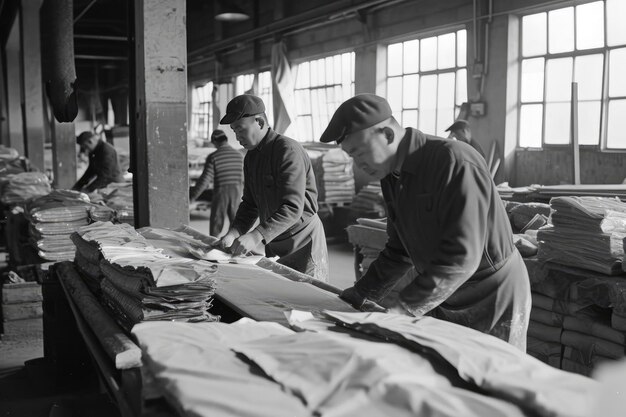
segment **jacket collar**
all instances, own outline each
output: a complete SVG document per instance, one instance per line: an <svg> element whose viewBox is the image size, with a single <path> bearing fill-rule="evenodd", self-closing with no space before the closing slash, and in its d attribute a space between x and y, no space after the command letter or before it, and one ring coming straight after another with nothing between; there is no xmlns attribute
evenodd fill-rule
<svg viewBox="0 0 626 417"><path fill-rule="evenodd" d="M418 150L425 144L427 140L426 136L419 130L412 128L407 128L396 153L396 159L392 175L397 177L401 171L403 171L405 167L404 167L407 156Z"/></svg>
<svg viewBox="0 0 626 417"><path fill-rule="evenodd" d="M266 146L274 140L274 139L279 135L270 128L268 128L268 130L266 134L259 144L258 144L256 148L251 151L260 151Z"/></svg>

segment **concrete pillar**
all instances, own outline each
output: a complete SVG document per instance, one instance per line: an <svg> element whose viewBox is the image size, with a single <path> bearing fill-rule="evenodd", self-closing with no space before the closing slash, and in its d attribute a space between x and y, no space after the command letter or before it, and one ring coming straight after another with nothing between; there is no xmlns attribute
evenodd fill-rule
<svg viewBox="0 0 626 417"><path fill-rule="evenodd" d="M5 71L6 66L5 59L5 55L3 52L4 48L0 47L0 144L7 146L9 145L9 122L7 108L5 76Z"/></svg>
<svg viewBox="0 0 626 417"><path fill-rule="evenodd" d="M53 184L55 188L64 189L70 189L76 183L76 140L74 123L58 123L51 112L52 155L53 171Z"/></svg>
<svg viewBox="0 0 626 417"><path fill-rule="evenodd" d="M149 226L174 227L189 222L188 202L187 121L187 64L185 0L135 0L133 5L135 46L134 51L134 121L131 136L132 145L131 152L135 198L135 222L137 227Z"/></svg>
<svg viewBox="0 0 626 417"><path fill-rule="evenodd" d="M23 73L25 144L26 155L29 159L32 166L42 171L44 170L44 126L41 58L40 41L39 10L41 6L42 0L22 0L21 22Z"/></svg>
<svg viewBox="0 0 626 417"><path fill-rule="evenodd" d="M20 57L20 40L19 17L15 19L7 41L5 50L7 63L7 104L9 128L9 137L8 146L16 149L21 156L25 156L23 121L22 102L22 75L21 71L22 65Z"/></svg>

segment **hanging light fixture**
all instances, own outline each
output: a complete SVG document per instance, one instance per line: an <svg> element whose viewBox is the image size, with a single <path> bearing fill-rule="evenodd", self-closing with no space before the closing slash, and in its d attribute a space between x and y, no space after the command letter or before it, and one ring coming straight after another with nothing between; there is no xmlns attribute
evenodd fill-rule
<svg viewBox="0 0 626 417"><path fill-rule="evenodd" d="M234 4L232 0L227 0L225 1L217 1L217 12L214 16L216 20L228 22L237 22L246 20L251 17Z"/></svg>

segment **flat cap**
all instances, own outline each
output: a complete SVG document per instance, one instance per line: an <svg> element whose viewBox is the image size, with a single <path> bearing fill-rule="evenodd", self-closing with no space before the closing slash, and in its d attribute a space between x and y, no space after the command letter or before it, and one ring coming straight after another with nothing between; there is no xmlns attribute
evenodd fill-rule
<svg viewBox="0 0 626 417"><path fill-rule="evenodd" d="M83 131L76 139L77 144L81 144L86 141L92 138L93 137L98 137L98 136L95 132L91 131Z"/></svg>
<svg viewBox="0 0 626 417"><path fill-rule="evenodd" d="M220 124L230 124L242 118L257 115L265 112L265 106L261 98L248 94L243 94L234 98L228 103L225 116L221 119Z"/></svg>
<svg viewBox="0 0 626 417"><path fill-rule="evenodd" d="M359 94L343 102L335 112L330 121L328 126L321 136L320 141L325 143L335 141L339 143L349 134L365 129L390 118L392 113L389 103L382 97L372 94Z"/></svg>
<svg viewBox="0 0 626 417"><path fill-rule="evenodd" d="M457 120L444 131L453 131L461 129L469 128L469 122L465 120L461 119Z"/></svg>

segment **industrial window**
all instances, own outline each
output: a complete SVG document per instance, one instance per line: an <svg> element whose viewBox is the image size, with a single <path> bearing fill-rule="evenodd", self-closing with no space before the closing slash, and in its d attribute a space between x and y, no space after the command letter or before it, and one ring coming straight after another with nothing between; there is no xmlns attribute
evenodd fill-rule
<svg viewBox="0 0 626 417"><path fill-rule="evenodd" d="M390 104L395 118L402 126L418 128L428 134L444 135L447 127L452 124L459 111L461 104L467 100L466 37L466 29L439 35L387 45L387 98Z"/></svg>
<svg viewBox="0 0 626 417"><path fill-rule="evenodd" d="M256 74L246 74L238 75L235 79L235 95L248 94L252 94L256 95L262 99L266 108L266 114L271 125L273 125L273 109L272 88L271 75L270 70Z"/></svg>
<svg viewBox="0 0 626 417"><path fill-rule="evenodd" d="M201 86L194 87L192 91L192 103L191 126L191 136L195 138L209 139L210 130L212 130L212 118L213 114L212 103L212 97L213 83L209 82Z"/></svg>
<svg viewBox="0 0 626 417"><path fill-rule="evenodd" d="M328 124L332 115L341 103L354 95L355 54L351 52L301 63L295 67L295 96L296 118L294 138L301 141L317 141Z"/></svg>
<svg viewBox="0 0 626 417"><path fill-rule="evenodd" d="M578 82L578 144L599 146L610 149L626 149L626 139L619 123L626 117L626 28L622 17L626 15L626 0L603 0L524 16L521 21L520 79L519 146L540 148L545 145L566 145L570 143L570 118L571 82Z"/></svg>

